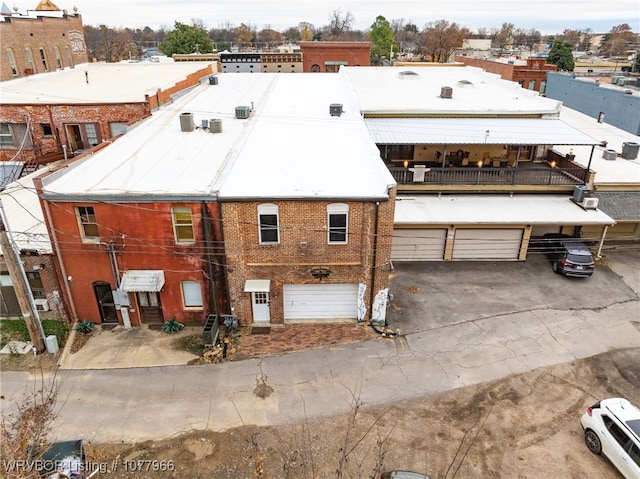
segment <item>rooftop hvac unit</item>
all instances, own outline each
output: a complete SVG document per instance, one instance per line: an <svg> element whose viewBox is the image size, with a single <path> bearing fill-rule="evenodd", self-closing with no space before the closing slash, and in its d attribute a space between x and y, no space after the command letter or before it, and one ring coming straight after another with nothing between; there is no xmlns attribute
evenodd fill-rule
<svg viewBox="0 0 640 479"><path fill-rule="evenodd" d="M217 85L218 83L218 77L216 76L210 76L209 79L209 84L212 85Z"/></svg>
<svg viewBox="0 0 640 479"><path fill-rule="evenodd" d="M330 115L333 116L341 116L341 115L343 111L343 104L339 104L335 103L337 104L331 104L330 107Z"/></svg>
<svg viewBox="0 0 640 479"><path fill-rule="evenodd" d="M616 150L610 149L605 149L603 152L603 153L602 157L607 160L614 160L617 158L617 154Z"/></svg>
<svg viewBox="0 0 640 479"><path fill-rule="evenodd" d="M585 198L582 205L584 209L597 209L598 203L598 198Z"/></svg>
<svg viewBox="0 0 640 479"><path fill-rule="evenodd" d="M250 111L250 107L248 106L237 106L235 110L235 115L237 119L246 119L249 117Z"/></svg>
<svg viewBox="0 0 640 479"><path fill-rule="evenodd" d="M185 132L189 132L194 131L195 127L193 116L193 114L189 112L185 112L180 114L180 119L181 131Z"/></svg>
<svg viewBox="0 0 640 479"><path fill-rule="evenodd" d="M577 203L582 203L585 197L585 196L589 191L589 187L585 185L578 185L574 187L573 200Z"/></svg>
<svg viewBox="0 0 640 479"><path fill-rule="evenodd" d="M635 142L624 142L622 146L622 152L621 156L625 159L632 160L637 158L640 148L640 144Z"/></svg>
<svg viewBox="0 0 640 479"><path fill-rule="evenodd" d="M211 119L209 122L209 129L210 133L221 133L222 131L222 120L220 119Z"/></svg>
<svg viewBox="0 0 640 479"><path fill-rule="evenodd" d="M441 89L441 93L440 97L442 98L451 99L452 97L452 87L447 86L443 86Z"/></svg>

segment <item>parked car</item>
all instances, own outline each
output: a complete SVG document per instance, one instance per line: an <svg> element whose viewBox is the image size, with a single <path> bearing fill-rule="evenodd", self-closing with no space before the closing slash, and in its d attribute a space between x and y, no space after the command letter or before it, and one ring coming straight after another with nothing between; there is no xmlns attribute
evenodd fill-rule
<svg viewBox="0 0 640 479"><path fill-rule="evenodd" d="M589 450L595 454L605 455L626 479L640 479L640 409L624 398L608 398L600 401L587 408L581 419L581 423L584 431L585 442Z"/></svg>
<svg viewBox="0 0 640 479"><path fill-rule="evenodd" d="M429 476L419 473L408 471L397 470L385 472L381 474L380 479L430 479Z"/></svg>
<svg viewBox="0 0 640 479"><path fill-rule="evenodd" d="M587 245L581 239L567 235L553 234L545 234L539 246L541 250L545 252L551 261L553 271L566 276L579 277L587 277L593 274L595 266L595 262L591 252Z"/></svg>

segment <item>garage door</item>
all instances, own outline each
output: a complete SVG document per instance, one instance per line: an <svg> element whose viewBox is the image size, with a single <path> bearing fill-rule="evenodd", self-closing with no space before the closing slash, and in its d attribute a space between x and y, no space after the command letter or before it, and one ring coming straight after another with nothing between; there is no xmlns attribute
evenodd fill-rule
<svg viewBox="0 0 640 479"><path fill-rule="evenodd" d="M284 305L284 320L344 320L357 318L358 284L307 284L305 285L284 285L283 297Z"/></svg>
<svg viewBox="0 0 640 479"><path fill-rule="evenodd" d="M444 256L447 229L395 229L393 233L391 257L392 261L418 261L443 260Z"/></svg>
<svg viewBox="0 0 640 479"><path fill-rule="evenodd" d="M486 259L509 260L517 260L519 256L524 229L469 229L456 229L455 236L452 259L456 260L465 259Z"/></svg>

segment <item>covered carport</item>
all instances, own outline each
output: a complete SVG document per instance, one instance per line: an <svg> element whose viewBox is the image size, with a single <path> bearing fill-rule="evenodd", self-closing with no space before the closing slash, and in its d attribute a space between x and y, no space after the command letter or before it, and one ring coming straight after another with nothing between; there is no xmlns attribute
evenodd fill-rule
<svg viewBox="0 0 640 479"><path fill-rule="evenodd" d="M565 232L586 226L599 229L599 237L592 239L601 245L608 226L614 225L616 221L598 209L584 209L567 196L551 195L431 195L427 196L397 196L396 203L391 257L392 261L500 260L507 261L522 261L526 259L529 240L539 232Z"/></svg>

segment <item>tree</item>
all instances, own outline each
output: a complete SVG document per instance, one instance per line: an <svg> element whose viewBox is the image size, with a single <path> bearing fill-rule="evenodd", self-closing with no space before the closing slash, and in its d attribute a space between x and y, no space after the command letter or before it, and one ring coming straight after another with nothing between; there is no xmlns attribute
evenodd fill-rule
<svg viewBox="0 0 640 479"><path fill-rule="evenodd" d="M213 50L213 43L207 32L199 27L191 26L179 22L175 22L174 30L170 31L165 39L158 48L166 55L171 56L174 54L190 54L198 52L203 53L211 53Z"/></svg>
<svg viewBox="0 0 640 479"><path fill-rule="evenodd" d="M573 47L571 43L560 40L555 40L549 52L548 57L546 62L549 64L556 64L558 71L573 71L575 67L572 51Z"/></svg>
<svg viewBox="0 0 640 479"><path fill-rule="evenodd" d="M301 41L313 41L315 33L315 29L312 24L307 23L305 22L300 23L298 28L300 33L300 37Z"/></svg>
<svg viewBox="0 0 640 479"><path fill-rule="evenodd" d="M235 29L235 41L239 43L246 44L251 44L254 39L254 33L250 25L247 25L241 22L241 25Z"/></svg>
<svg viewBox="0 0 640 479"><path fill-rule="evenodd" d="M500 30L495 32L492 41L492 46L498 49L501 55L507 48L506 47L513 44L514 25L509 23L503 23L503 24Z"/></svg>
<svg viewBox="0 0 640 479"><path fill-rule="evenodd" d="M604 36L600 51L602 55L614 57L623 55L628 51L630 43L634 40L634 34L629 25L625 23L612 28L611 31Z"/></svg>
<svg viewBox="0 0 640 479"><path fill-rule="evenodd" d="M329 24L327 28L327 37L331 40L340 40L346 38L355 20L352 14L348 11L344 15L339 7L331 13L329 17Z"/></svg>
<svg viewBox="0 0 640 479"><path fill-rule="evenodd" d="M420 41L421 43L421 50L424 56L430 61L444 63L448 61L454 50L462 45L464 39L468 37L469 29L458 26L455 22L450 24L447 20L440 20L438 21L429 23L426 28L422 33Z"/></svg>
<svg viewBox="0 0 640 479"><path fill-rule="evenodd" d="M257 35L257 40L269 44L281 44L284 37L283 34L277 31L267 27L260 31Z"/></svg>
<svg viewBox="0 0 640 479"><path fill-rule="evenodd" d="M385 18L386 17L379 15L371 26L368 36L372 43L371 54L371 65L381 65L386 57L390 63L397 53L398 49L394 39L393 30L390 24Z"/></svg>

